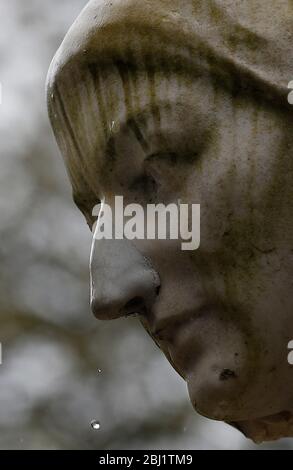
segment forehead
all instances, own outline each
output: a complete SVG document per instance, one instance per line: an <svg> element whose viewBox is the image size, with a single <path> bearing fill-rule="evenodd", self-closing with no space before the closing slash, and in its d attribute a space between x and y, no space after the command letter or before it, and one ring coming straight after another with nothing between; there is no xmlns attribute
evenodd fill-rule
<svg viewBox="0 0 293 470"><path fill-rule="evenodd" d="M55 78L63 68L73 62L86 63L90 61L102 63L110 58L121 57L125 62L130 51L139 58L155 56L158 60L169 55L167 52L175 48L177 56L185 55L188 59L188 51L194 57L199 54L201 67L206 65L217 68L223 60L228 67L233 62L236 67L240 66L242 74L249 72L280 89L288 84L288 76L292 76L293 67L292 62L291 38L293 7L291 0L223 0L219 2L214 0L129 0L91 0L70 29L56 55L49 73L49 82ZM268 13L273 20L268 20Z"/></svg>

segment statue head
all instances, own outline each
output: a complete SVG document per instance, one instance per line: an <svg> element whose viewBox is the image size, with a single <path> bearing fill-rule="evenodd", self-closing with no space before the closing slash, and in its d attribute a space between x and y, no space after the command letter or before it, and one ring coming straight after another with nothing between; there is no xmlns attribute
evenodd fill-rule
<svg viewBox="0 0 293 470"><path fill-rule="evenodd" d="M293 435L293 370L288 361L288 344L293 338L293 141L292 136L293 108L288 101L288 84L293 78L292 18L293 6L290 0L148 0L91 0L70 30L52 62L48 77L48 99L50 119L70 177L74 200L84 215L91 230L95 226L96 214L93 209L102 201L112 207L116 196L123 196L126 204L135 203L145 208L148 204L170 203L201 204L201 244L198 250L182 250L180 240L134 239L94 240L91 257L91 307L97 318L104 320L135 314L178 373L186 380L191 401L195 409L204 416L232 424L257 442Z"/></svg>

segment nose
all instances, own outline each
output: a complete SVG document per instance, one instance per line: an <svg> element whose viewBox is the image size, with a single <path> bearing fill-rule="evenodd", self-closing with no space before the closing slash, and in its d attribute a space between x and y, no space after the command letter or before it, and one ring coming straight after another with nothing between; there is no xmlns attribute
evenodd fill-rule
<svg viewBox="0 0 293 470"><path fill-rule="evenodd" d="M99 319L104 320L108 320L133 314L144 314L150 309L156 298L160 287L160 282L158 273L154 270L150 263L136 248L129 240L93 240L90 265L91 285L91 308L95 316Z"/></svg>

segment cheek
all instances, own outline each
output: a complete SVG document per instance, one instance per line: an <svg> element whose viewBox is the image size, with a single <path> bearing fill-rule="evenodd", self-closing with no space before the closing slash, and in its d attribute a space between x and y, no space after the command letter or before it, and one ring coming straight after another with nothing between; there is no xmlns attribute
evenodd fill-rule
<svg viewBox="0 0 293 470"><path fill-rule="evenodd" d="M261 135L244 149L239 148L237 164L232 150L231 141L227 136L227 144L218 144L205 156L200 167L198 166L189 177L185 189L186 199L201 204L201 245L198 251L191 254L195 270L199 272L207 292L217 291L219 296L233 304L244 304L249 315L256 311L264 318L267 307L265 299L269 298L271 302L276 303L283 284L287 290L287 298L290 290L289 275L292 270L284 260L289 259L292 239L292 214L286 218L285 213L292 206L292 202L283 203L280 199L285 197L280 187L281 183L288 196L292 191L285 180L279 174L285 174L284 168L280 170L278 177L273 169L282 164L273 165L281 145L280 136L275 135L275 145L270 140L260 145ZM285 279L278 281L277 273L281 271ZM283 220L289 221L288 226L282 229ZM271 191L278 193L274 199L271 195ZM220 153L222 147L230 151Z"/></svg>
<svg viewBox="0 0 293 470"><path fill-rule="evenodd" d="M230 264L254 264L254 253L267 253L284 244L284 239L289 240L293 238L292 219L292 207L293 193L292 189L293 159L289 158L292 148L277 117L271 112L255 109L253 105L248 103L241 108L228 101L225 111L224 123L219 125L217 136L188 177L186 184L186 199L201 204L201 249L208 253L227 255L230 259ZM284 220L290 222L285 226Z"/></svg>

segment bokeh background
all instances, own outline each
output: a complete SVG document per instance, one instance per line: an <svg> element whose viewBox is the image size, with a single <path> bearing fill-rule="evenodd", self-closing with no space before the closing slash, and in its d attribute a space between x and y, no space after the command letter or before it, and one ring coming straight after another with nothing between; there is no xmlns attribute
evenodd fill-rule
<svg viewBox="0 0 293 470"><path fill-rule="evenodd" d="M70 25L87 2L83 0L0 0L0 81L2 85L2 102L0 109L0 336L3 352L3 362L0 366L0 449L258 449L262 448L283 449L293 448L293 440L287 439L271 445L256 447L230 427L198 417L189 403L185 384L174 372L134 318L99 324L89 311L88 263L91 241L91 235L82 217L72 203L70 186L48 122L44 91L46 75L51 59ZM90 424L95 418L100 424L100 430L94 430Z"/></svg>

